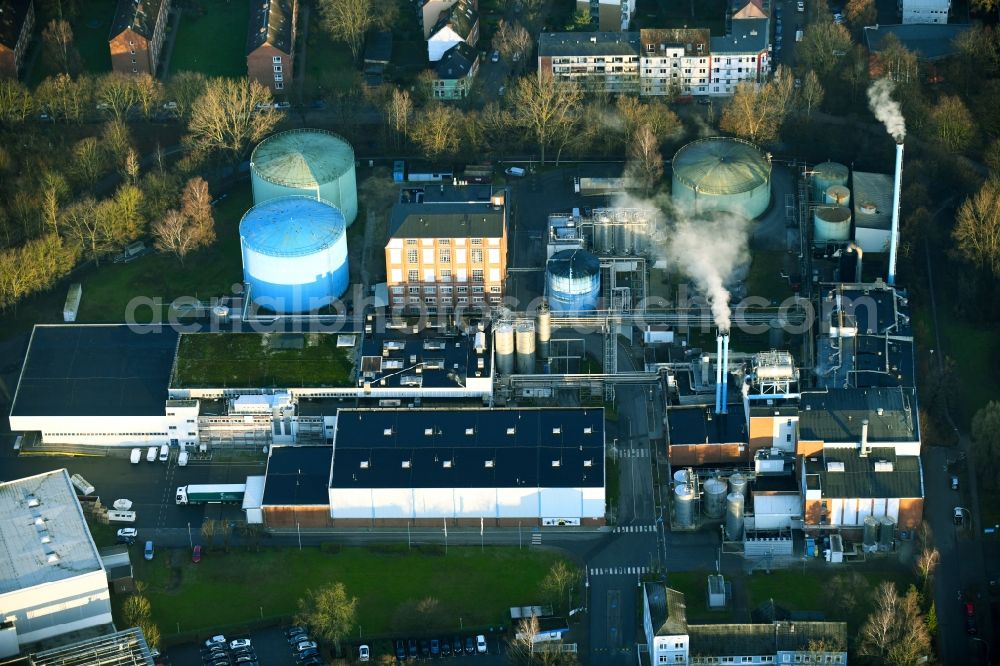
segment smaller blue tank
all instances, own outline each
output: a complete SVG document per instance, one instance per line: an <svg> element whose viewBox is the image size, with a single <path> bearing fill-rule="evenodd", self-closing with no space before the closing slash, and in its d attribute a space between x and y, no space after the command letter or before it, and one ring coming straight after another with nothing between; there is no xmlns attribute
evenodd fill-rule
<svg viewBox="0 0 1000 666"><path fill-rule="evenodd" d="M548 260L546 274L546 295L552 311L592 311L596 309L600 290L600 261L596 256L585 250L574 249L557 252Z"/></svg>

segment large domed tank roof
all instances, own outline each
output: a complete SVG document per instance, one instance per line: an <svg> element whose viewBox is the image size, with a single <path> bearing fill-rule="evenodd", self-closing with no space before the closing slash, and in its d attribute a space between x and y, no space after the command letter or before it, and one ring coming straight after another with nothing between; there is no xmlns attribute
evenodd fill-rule
<svg viewBox="0 0 1000 666"><path fill-rule="evenodd" d="M252 168L265 180L291 187L316 187L330 182L338 178L353 166L355 158L353 149L347 140L332 132L315 129L296 129L275 134L262 141L254 150L251 157Z"/></svg>
<svg viewBox="0 0 1000 666"><path fill-rule="evenodd" d="M554 253L547 263L547 268L551 274L562 277L589 277L600 273L600 260L593 254L585 250L575 249L571 250L564 250Z"/></svg>
<svg viewBox="0 0 1000 666"><path fill-rule="evenodd" d="M309 255L330 247L336 243L345 232L346 223L342 212L330 203L303 196L293 196L269 200L250 209L240 222L240 234L245 244L258 253L271 256L300 256Z"/></svg>
<svg viewBox="0 0 1000 666"><path fill-rule="evenodd" d="M753 144L739 139L724 137L712 137L695 141L684 146L677 151L672 162L674 177L681 183L703 194L731 194L749 191L769 181L771 170L770 158Z"/></svg>

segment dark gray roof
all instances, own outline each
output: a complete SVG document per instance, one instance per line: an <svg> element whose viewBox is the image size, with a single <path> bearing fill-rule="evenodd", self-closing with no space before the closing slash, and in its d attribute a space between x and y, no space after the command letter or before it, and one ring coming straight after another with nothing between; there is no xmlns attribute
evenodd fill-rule
<svg viewBox="0 0 1000 666"><path fill-rule="evenodd" d="M665 47L670 48L683 47L687 57L710 56L710 33L709 29L694 28L649 29L643 28L640 32L642 55L647 56L658 56ZM648 45L653 45L654 50L651 54L648 50ZM697 48L701 45L701 51Z"/></svg>
<svg viewBox="0 0 1000 666"><path fill-rule="evenodd" d="M853 338L855 347L854 354L854 368L850 374L852 386L860 388L879 387L915 387L914 362L914 346L912 338L900 339L874 335L859 335Z"/></svg>
<svg viewBox="0 0 1000 666"><path fill-rule="evenodd" d="M602 487L604 483L604 408L560 408L555 409L421 409L341 410L338 414L335 436L331 488L487 488L540 487L547 488Z"/></svg>
<svg viewBox="0 0 1000 666"><path fill-rule="evenodd" d="M746 443L748 440L745 412L742 403L733 403L728 405L728 414L715 414L713 406L677 407L669 409L667 413L669 445L713 444Z"/></svg>
<svg viewBox="0 0 1000 666"><path fill-rule="evenodd" d="M872 447L868 456L861 458L856 447L828 447L823 448L822 455L809 457L805 460L807 484L811 489L820 489L823 498L923 498L922 472L919 456L897 456L893 447ZM830 463L839 468L838 463L843 465L844 471L830 471ZM875 471L877 462L881 471ZM814 485L818 478L818 488Z"/></svg>
<svg viewBox="0 0 1000 666"><path fill-rule="evenodd" d="M561 32L557 33L540 33L538 41L538 57L555 56L595 56L600 55L619 56L639 56L640 40L638 33L607 32Z"/></svg>
<svg viewBox="0 0 1000 666"><path fill-rule="evenodd" d="M970 28L968 24L899 24L897 25L884 25L868 26L864 28L865 39L870 52L879 52L883 40L890 34L895 35L899 42L909 50L917 54L918 58L926 60L937 60L959 52L954 40L958 35Z"/></svg>
<svg viewBox="0 0 1000 666"><path fill-rule="evenodd" d="M839 324L836 311L836 295L840 292L842 306L847 317L846 323L855 325L860 334L890 334L895 338L912 337L912 329L909 322L909 310L907 301L897 296L894 289L883 284L869 284L839 288L835 285L823 284L826 291L822 298L821 307L828 324Z"/></svg>
<svg viewBox="0 0 1000 666"><path fill-rule="evenodd" d="M431 36L449 25L453 31L464 39L469 39L479 19L478 13L474 0L458 0L454 5L442 12L437 22L431 30Z"/></svg>
<svg viewBox="0 0 1000 666"><path fill-rule="evenodd" d="M775 630L776 646L778 651L807 651L811 642L816 641L823 641L834 650L847 651L847 624L843 622L809 621L802 622L788 621L782 621L775 624Z"/></svg>
<svg viewBox="0 0 1000 666"><path fill-rule="evenodd" d="M657 636L685 635L688 630L686 615L685 595L679 591L669 588L658 582L645 582L644 585L649 605L652 625Z"/></svg>
<svg viewBox="0 0 1000 666"><path fill-rule="evenodd" d="M917 441L919 437L915 388L884 388L873 388L834 389L820 392L803 392L800 399L799 439L830 442L860 442L863 422L866 418L869 422L868 437L870 442L900 442Z"/></svg>
<svg viewBox="0 0 1000 666"><path fill-rule="evenodd" d="M247 48L248 55L264 44L268 44L286 54L291 54L293 46L292 42L294 31L294 0L250 0L251 15L248 27Z"/></svg>
<svg viewBox="0 0 1000 666"><path fill-rule="evenodd" d="M711 36L711 50L714 55L758 53L766 50L769 42L768 19L741 19L732 21L731 32L724 36Z"/></svg>
<svg viewBox="0 0 1000 666"><path fill-rule="evenodd" d="M270 452L266 469L264 490L262 506L312 506L329 504L328 484L333 450L331 446L272 446Z"/></svg>
<svg viewBox="0 0 1000 666"><path fill-rule="evenodd" d="M116 325L36 325L33 332L11 412L11 416L163 416L170 373L178 338L177 332L169 328Z"/></svg>
<svg viewBox="0 0 1000 666"><path fill-rule="evenodd" d="M389 228L389 237L394 238L498 238L503 235L505 220L504 207L495 207L489 203L473 203L407 204L397 203L393 208Z"/></svg>
<svg viewBox="0 0 1000 666"><path fill-rule="evenodd" d="M690 651L691 656L752 656L775 655L780 651L804 651L811 640L823 639L830 641L846 650L846 622L778 622L773 624L729 624L689 625Z"/></svg>
<svg viewBox="0 0 1000 666"><path fill-rule="evenodd" d="M15 48L29 10L32 0L0 0L0 45L4 45L12 50Z"/></svg>
<svg viewBox="0 0 1000 666"><path fill-rule="evenodd" d="M456 44L445 52L441 59L435 65L437 78L443 80L454 80L464 78L469 74L478 57L475 49L463 41Z"/></svg>
<svg viewBox="0 0 1000 666"><path fill-rule="evenodd" d="M160 9L163 0L119 0L109 36L109 41L129 28L138 34L148 39L152 39Z"/></svg>
<svg viewBox="0 0 1000 666"><path fill-rule="evenodd" d="M379 31L371 31L367 34L365 42L364 61L367 64L371 63L386 64L390 63L393 44L392 32L387 30L381 30Z"/></svg>

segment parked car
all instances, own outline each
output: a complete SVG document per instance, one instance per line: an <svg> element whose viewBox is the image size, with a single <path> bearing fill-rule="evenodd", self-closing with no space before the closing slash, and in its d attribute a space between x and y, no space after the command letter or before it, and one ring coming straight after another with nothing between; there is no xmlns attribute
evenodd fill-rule
<svg viewBox="0 0 1000 666"><path fill-rule="evenodd" d="M161 444L159 451L159 459L162 463L168 461L170 449L168 444Z"/></svg>
<svg viewBox="0 0 1000 666"><path fill-rule="evenodd" d="M804 12L805 8L804 7L804 1L802 0L798 0L796 7L797 11L800 12Z"/></svg>
<svg viewBox="0 0 1000 666"><path fill-rule="evenodd" d="M155 462L157 458L158 448L154 446L148 447L146 458L147 462Z"/></svg>
<svg viewBox="0 0 1000 666"><path fill-rule="evenodd" d="M470 655L475 653L476 649L474 640L472 636L467 636L465 639L465 653Z"/></svg>
<svg viewBox="0 0 1000 666"><path fill-rule="evenodd" d="M299 633L294 633L289 635L288 640L289 645L295 645L302 642L309 640L308 634L304 632Z"/></svg>
<svg viewBox="0 0 1000 666"><path fill-rule="evenodd" d="M491 57L491 62L495 63L500 61L500 55L498 50L494 50L494 51Z"/></svg>
<svg viewBox="0 0 1000 666"><path fill-rule="evenodd" d="M144 560L152 560L154 557L154 548L153 541L149 540L145 542L144 553Z"/></svg>
<svg viewBox="0 0 1000 666"><path fill-rule="evenodd" d="M966 634L973 635L977 634L977 630L974 604L970 602L966 602L964 605L965 611Z"/></svg>
<svg viewBox="0 0 1000 666"><path fill-rule="evenodd" d="M407 656L412 659L418 658L418 652L417 641L414 639L408 639L407 644Z"/></svg>
<svg viewBox="0 0 1000 666"><path fill-rule="evenodd" d="M122 528L117 530L116 534L118 542L123 543L130 544L134 542L138 535L137 528Z"/></svg>
<svg viewBox="0 0 1000 666"><path fill-rule="evenodd" d="M130 462L133 464L139 464L141 460L142 456L142 452L141 448L132 448L130 456Z"/></svg>
<svg viewBox="0 0 1000 666"><path fill-rule="evenodd" d="M430 651L429 642L425 639L421 639L419 642L419 648L421 657L426 659L430 657Z"/></svg>
<svg viewBox="0 0 1000 666"><path fill-rule="evenodd" d="M484 654L488 651L486 639L484 635L478 635L476 638L476 642L477 652L480 654Z"/></svg>
<svg viewBox="0 0 1000 666"><path fill-rule="evenodd" d="M359 661L364 662L369 661L370 657L370 650L368 645L359 645Z"/></svg>
<svg viewBox="0 0 1000 666"><path fill-rule="evenodd" d="M255 660L251 655L247 654L242 654L236 657L236 664L248 664L255 661Z"/></svg>
<svg viewBox="0 0 1000 666"><path fill-rule="evenodd" d="M403 640L396 640L394 645L395 649L395 655L398 661L403 661L406 659L406 652L404 642Z"/></svg>
<svg viewBox="0 0 1000 666"><path fill-rule="evenodd" d="M455 635L452 640L452 650L455 657L460 656L463 652L463 644L461 638Z"/></svg>
<svg viewBox="0 0 1000 666"><path fill-rule="evenodd" d="M318 646L315 641L302 641L295 645L295 650L301 652L310 649L314 649Z"/></svg>
<svg viewBox="0 0 1000 666"><path fill-rule="evenodd" d="M293 626L286 629L284 633L285 633L286 637L290 637L295 634L306 634L307 630L303 627L299 626Z"/></svg>
<svg viewBox="0 0 1000 666"><path fill-rule="evenodd" d="M301 662L310 659L310 658L318 656L318 648L309 648L299 652L295 655L297 660Z"/></svg>
<svg viewBox="0 0 1000 666"><path fill-rule="evenodd" d="M236 639L230 642L230 649L235 650L242 648L251 648L251 639ZM195 548L200 549L200 546L195 546Z"/></svg>
<svg viewBox="0 0 1000 666"><path fill-rule="evenodd" d="M444 657L450 657L452 653L451 643L449 639L445 638L446 639L441 639L440 644L441 655Z"/></svg>
<svg viewBox="0 0 1000 666"><path fill-rule="evenodd" d="M226 639L224 635L217 635L205 641L205 646L210 648L214 645L219 645L223 646L227 643ZM151 544L153 542L147 542L147 544Z"/></svg>
<svg viewBox="0 0 1000 666"><path fill-rule="evenodd" d="M959 479L957 475L952 475L950 478L950 484L951 490L956 491L959 489Z"/></svg>
<svg viewBox="0 0 1000 666"><path fill-rule="evenodd" d="M954 507L953 514L953 521L955 525L960 526L964 525L965 509L962 507Z"/></svg>
<svg viewBox="0 0 1000 666"><path fill-rule="evenodd" d="M521 167L508 167L505 171L506 174L510 176L522 177L526 175L526 170Z"/></svg>
<svg viewBox="0 0 1000 666"><path fill-rule="evenodd" d="M202 546L199 544L195 545L192 551L192 562L197 564L201 561L202 551ZM246 644L249 646L249 639Z"/></svg>
<svg viewBox="0 0 1000 666"><path fill-rule="evenodd" d="M430 639L430 656L435 658L441 656L441 647L439 639Z"/></svg>

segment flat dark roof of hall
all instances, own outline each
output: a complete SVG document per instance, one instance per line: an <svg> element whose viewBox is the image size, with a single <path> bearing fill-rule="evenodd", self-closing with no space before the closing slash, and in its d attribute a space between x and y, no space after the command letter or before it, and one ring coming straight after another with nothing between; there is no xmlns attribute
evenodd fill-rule
<svg viewBox="0 0 1000 666"><path fill-rule="evenodd" d="M36 325L32 334L11 412L11 416L162 416L168 396L168 385L179 333L169 328L145 327L122 325Z"/></svg>
<svg viewBox="0 0 1000 666"><path fill-rule="evenodd" d="M669 445L721 444L742 442L746 443L748 439L745 414L742 403L729 403L727 414L715 414L713 405L671 407L667 412Z"/></svg>
<svg viewBox="0 0 1000 666"><path fill-rule="evenodd" d="M264 491L262 505L266 506L329 505L328 485L333 447L327 445L317 446L271 446L266 469Z"/></svg>
<svg viewBox="0 0 1000 666"><path fill-rule="evenodd" d="M484 409L424 409L340 410L335 433L331 488L385 488L602 487L604 483L604 408L568 408Z"/></svg>

